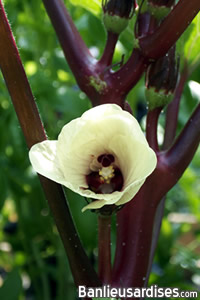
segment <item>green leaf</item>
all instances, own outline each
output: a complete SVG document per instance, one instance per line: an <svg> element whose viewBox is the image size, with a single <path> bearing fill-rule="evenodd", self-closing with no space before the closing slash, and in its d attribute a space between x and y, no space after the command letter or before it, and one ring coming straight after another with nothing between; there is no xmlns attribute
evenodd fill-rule
<svg viewBox="0 0 200 300"><path fill-rule="evenodd" d="M186 56L189 61L189 62L193 62L199 55L200 51L200 14L198 14L192 22L192 24L193 28L189 38L185 45L184 50Z"/></svg>
<svg viewBox="0 0 200 300"><path fill-rule="evenodd" d="M18 271L16 269L9 273L3 285L0 289L0 299L13 300L18 300L22 289L22 282Z"/></svg>
<svg viewBox="0 0 200 300"><path fill-rule="evenodd" d="M200 14L198 14L181 37L178 42L178 51L181 57L182 55L186 58L189 65L193 65L197 62L200 61Z"/></svg>
<svg viewBox="0 0 200 300"><path fill-rule="evenodd" d="M101 0L70 0L70 1L73 5L77 5L82 7L89 11L95 15L97 16L98 15L101 13Z"/></svg>

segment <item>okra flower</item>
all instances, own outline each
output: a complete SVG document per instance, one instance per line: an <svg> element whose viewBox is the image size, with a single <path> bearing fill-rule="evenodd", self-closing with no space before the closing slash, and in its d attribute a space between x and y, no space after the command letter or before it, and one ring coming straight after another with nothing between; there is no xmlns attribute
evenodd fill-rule
<svg viewBox="0 0 200 300"><path fill-rule="evenodd" d="M121 205L131 200L143 184L146 178L155 168L157 161L154 151L150 148L140 127L136 119L129 113L123 110L118 106L114 104L104 104L91 109L85 112L81 117L74 120L64 126L56 141L44 141L33 146L29 153L31 163L36 172L50 179L67 187L77 193L90 199L91 203L84 207L83 211L87 209L98 209L106 205Z"/></svg>

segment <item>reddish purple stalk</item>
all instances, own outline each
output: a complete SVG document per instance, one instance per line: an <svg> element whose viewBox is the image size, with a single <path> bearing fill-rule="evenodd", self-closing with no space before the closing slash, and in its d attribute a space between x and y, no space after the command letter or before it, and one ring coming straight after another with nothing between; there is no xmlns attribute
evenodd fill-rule
<svg viewBox="0 0 200 300"><path fill-rule="evenodd" d="M161 24L154 32L153 34L147 36L140 39L140 46L144 55L149 58L157 59L167 53L173 44L174 45L177 40L182 34L196 15L200 9L200 0L187 1L189 0L180 0L178 3L168 15Z"/></svg>
<svg viewBox="0 0 200 300"><path fill-rule="evenodd" d="M98 248L99 257L98 258L98 271L99 277L102 283L105 284L109 284L111 280L111 237L110 239L111 231L111 216L105 216L99 215L98 218L98 229L99 233Z"/></svg>
<svg viewBox="0 0 200 300"><path fill-rule="evenodd" d="M112 60L116 44L118 40L119 35L111 32L108 32L106 45L104 50L103 54L98 63L100 66L111 67L112 63Z"/></svg>
<svg viewBox="0 0 200 300"><path fill-rule="evenodd" d="M198 104L192 115L188 121L180 134L177 138L175 142L166 154L166 157L168 161L168 164L171 166L174 178L177 180L179 179L191 161L199 145L200 139L200 104Z"/></svg>
<svg viewBox="0 0 200 300"><path fill-rule="evenodd" d="M42 141L46 139L46 137L40 117L22 64L9 24L7 20L3 6L0 0L0 67L6 83L15 109L29 149L34 144ZM40 180L53 215L67 254L68 256L73 276L76 284L90 285L97 286L101 284L82 246L73 222L65 197L63 190L61 186L41 176L40 175Z"/></svg>
<svg viewBox="0 0 200 300"><path fill-rule="evenodd" d="M89 53L87 48L75 27L62 1L63 0L43 0L45 6L54 26L67 60L81 89L86 93L91 100L94 106L106 103L115 103L123 107L126 96L141 77L151 57L155 59L165 54L168 50L177 40L189 24L200 9L200 5L199 0L190 1L180 0L173 10L154 33L145 37L140 39L140 43L141 49L135 49L129 59L119 71L113 73L109 68L105 68L105 60L108 65L111 61L114 48L116 42L114 37L111 39L108 35L108 40L106 50L108 54L104 54L101 61L96 61ZM91 75L96 82L101 82L101 87L98 91L91 83Z"/></svg>
<svg viewBox="0 0 200 300"><path fill-rule="evenodd" d="M162 107L157 107L159 108L155 108L153 111L149 111L147 115L146 126L146 137L150 147L156 152L160 151L159 150L158 140L157 135L158 119L162 109Z"/></svg>
<svg viewBox="0 0 200 300"><path fill-rule="evenodd" d="M167 192L172 188L182 175L184 171L188 166L199 144L200 138L200 104L199 104L180 135L170 150L166 152L161 152L157 154L158 158L158 164L156 169L149 177L138 193L131 202L124 207L118 214L118 225L116 254L112 280L114 286L121 286L122 283L125 286L143 286L145 277L147 273L154 219L156 207Z"/></svg>

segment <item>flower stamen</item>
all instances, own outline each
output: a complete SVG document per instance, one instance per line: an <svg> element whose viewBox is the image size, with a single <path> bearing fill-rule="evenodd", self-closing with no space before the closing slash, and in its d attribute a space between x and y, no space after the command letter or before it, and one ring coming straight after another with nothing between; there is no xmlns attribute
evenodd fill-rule
<svg viewBox="0 0 200 300"><path fill-rule="evenodd" d="M115 170L114 170L113 166L108 166L110 167L102 167L99 171L100 179L101 181L109 184L111 179L112 178L116 175L114 174Z"/></svg>

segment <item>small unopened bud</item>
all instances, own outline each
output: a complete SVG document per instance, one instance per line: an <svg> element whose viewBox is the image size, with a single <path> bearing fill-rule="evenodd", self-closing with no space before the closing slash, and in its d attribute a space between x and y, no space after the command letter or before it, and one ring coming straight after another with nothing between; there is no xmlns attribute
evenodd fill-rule
<svg viewBox="0 0 200 300"><path fill-rule="evenodd" d="M164 19L171 10L175 3L175 0L148 0L148 8L152 15L154 15L156 19L160 20L160 21Z"/></svg>
<svg viewBox="0 0 200 300"><path fill-rule="evenodd" d="M134 12L136 5L136 4L135 0L104 0L102 1L103 13L104 11L103 20L104 24L107 30L114 33L119 34L127 27L129 19L131 18Z"/></svg>
<svg viewBox="0 0 200 300"><path fill-rule="evenodd" d="M151 110L157 107L163 107L171 101L173 93L175 89L177 81L178 73L178 65L175 52L175 46L173 46L165 56L160 58L149 66L146 72L146 96L148 104L149 110Z"/></svg>

